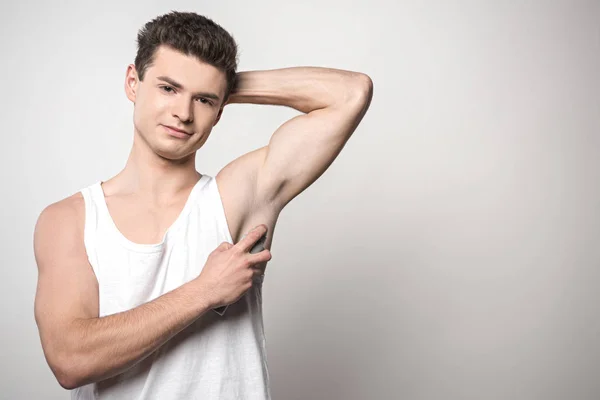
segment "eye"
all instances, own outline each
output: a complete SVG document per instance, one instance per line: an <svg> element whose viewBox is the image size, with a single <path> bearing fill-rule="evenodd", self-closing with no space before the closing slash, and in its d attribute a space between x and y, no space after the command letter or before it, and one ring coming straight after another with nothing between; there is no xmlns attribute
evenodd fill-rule
<svg viewBox="0 0 600 400"><path fill-rule="evenodd" d="M165 85L161 86L160 87L160 88L167 92L170 93L174 90L173 88L169 86L163 86ZM164 90L165 89L170 89L168 90Z"/></svg>
<svg viewBox="0 0 600 400"><path fill-rule="evenodd" d="M205 98L201 98L203 97L199 98L198 99L204 104L212 105L213 103L209 100Z"/></svg>

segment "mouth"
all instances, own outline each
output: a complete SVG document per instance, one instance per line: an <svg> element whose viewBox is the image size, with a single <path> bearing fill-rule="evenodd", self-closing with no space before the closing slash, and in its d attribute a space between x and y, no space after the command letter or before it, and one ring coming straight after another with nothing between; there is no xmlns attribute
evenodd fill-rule
<svg viewBox="0 0 600 400"><path fill-rule="evenodd" d="M194 133L192 132L188 132L184 130L179 129L171 126L166 125L162 125L169 130L174 131L172 132L177 132L189 135L191 135Z"/></svg>

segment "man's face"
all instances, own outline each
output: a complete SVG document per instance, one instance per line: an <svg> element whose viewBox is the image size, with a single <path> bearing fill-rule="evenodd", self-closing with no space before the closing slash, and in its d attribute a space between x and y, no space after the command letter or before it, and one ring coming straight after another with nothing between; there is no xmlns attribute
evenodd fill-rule
<svg viewBox="0 0 600 400"><path fill-rule="evenodd" d="M133 65L128 66L125 88L128 97L134 104L134 126L136 131L154 152L167 159L180 159L199 149L206 141L213 127L221 117L223 99L227 84L225 74L216 68L200 61L194 57L185 55L166 46L161 46L156 51L153 64L146 69L144 81L140 81ZM191 133L183 139L173 136L165 126L169 126ZM214 94L219 98L211 98Z"/></svg>

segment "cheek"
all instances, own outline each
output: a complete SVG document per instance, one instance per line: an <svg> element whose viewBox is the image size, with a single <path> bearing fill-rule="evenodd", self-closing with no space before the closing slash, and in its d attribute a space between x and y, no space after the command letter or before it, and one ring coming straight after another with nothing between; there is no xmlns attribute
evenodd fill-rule
<svg viewBox="0 0 600 400"><path fill-rule="evenodd" d="M142 106L142 104L136 105L133 115L134 124L137 130L143 134L147 133L150 126L149 119L147 113L147 109Z"/></svg>
<svg viewBox="0 0 600 400"><path fill-rule="evenodd" d="M145 97L142 100L135 103L133 117L135 126L142 131L149 132L153 129L156 129L160 123L164 122L162 115L165 105L160 103L155 99L149 99Z"/></svg>

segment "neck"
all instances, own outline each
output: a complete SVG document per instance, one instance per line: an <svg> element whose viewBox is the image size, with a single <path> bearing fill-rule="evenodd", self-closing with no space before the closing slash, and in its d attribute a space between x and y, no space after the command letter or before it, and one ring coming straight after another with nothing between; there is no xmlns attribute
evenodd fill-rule
<svg viewBox="0 0 600 400"><path fill-rule="evenodd" d="M156 154L136 132L134 136L134 142L124 169L107 183L107 192L117 193L121 195L132 194L146 198L154 202L163 204L169 203L184 192L189 192L202 175L197 172L195 164L195 152L181 159L175 160L168 159Z"/></svg>

